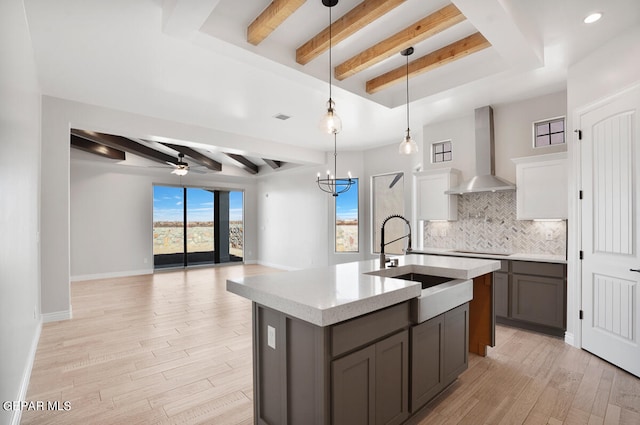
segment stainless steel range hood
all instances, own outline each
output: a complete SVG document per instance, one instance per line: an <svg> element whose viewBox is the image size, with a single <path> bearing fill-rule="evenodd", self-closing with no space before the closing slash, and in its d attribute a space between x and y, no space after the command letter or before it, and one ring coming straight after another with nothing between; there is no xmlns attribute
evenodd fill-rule
<svg viewBox="0 0 640 425"><path fill-rule="evenodd" d="M493 119L493 112L491 106L486 106L475 110L475 135L476 175L470 179L451 189L445 192L445 194L458 194L482 192L511 191L515 190L516 186L510 182L495 176L494 136Z"/></svg>

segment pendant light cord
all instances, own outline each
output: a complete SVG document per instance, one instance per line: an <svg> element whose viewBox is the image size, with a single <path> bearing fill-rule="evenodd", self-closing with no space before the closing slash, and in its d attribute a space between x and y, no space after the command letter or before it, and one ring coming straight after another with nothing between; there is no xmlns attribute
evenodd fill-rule
<svg viewBox="0 0 640 425"><path fill-rule="evenodd" d="M332 13L331 11L332 7L328 7L329 11L329 71L330 95L329 100L331 104L332 96Z"/></svg>
<svg viewBox="0 0 640 425"><path fill-rule="evenodd" d="M406 55L406 93L407 113L407 131L409 131L409 55Z"/></svg>

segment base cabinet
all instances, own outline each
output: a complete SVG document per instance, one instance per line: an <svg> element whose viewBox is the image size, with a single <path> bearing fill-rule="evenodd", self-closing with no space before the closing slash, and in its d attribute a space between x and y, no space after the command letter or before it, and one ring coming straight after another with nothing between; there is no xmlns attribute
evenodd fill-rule
<svg viewBox="0 0 640 425"><path fill-rule="evenodd" d="M469 305L464 304L432 319L411 328L412 349L411 354L411 411L413 414L450 384L468 367Z"/></svg>
<svg viewBox="0 0 640 425"><path fill-rule="evenodd" d="M566 266L562 264L543 263L520 261L503 261L502 270L494 272L495 297L494 302L497 322L541 332L557 336L563 336L566 328Z"/></svg>
<svg viewBox="0 0 640 425"><path fill-rule="evenodd" d="M469 302L417 325L411 321L410 302L407 301L381 310L327 327L319 327L255 303L253 316L254 378L254 423L258 425L286 424L293 425L398 425L412 420L412 416L453 381L467 368L469 342Z"/></svg>
<svg viewBox="0 0 640 425"><path fill-rule="evenodd" d="M332 387L333 425L358 425L393 425L400 424L409 416L408 403L408 381L409 341L408 332L406 330L332 362Z"/></svg>

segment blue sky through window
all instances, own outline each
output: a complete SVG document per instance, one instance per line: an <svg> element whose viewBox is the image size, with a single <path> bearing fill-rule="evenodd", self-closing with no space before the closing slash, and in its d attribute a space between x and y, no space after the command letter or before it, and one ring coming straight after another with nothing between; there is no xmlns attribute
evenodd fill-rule
<svg viewBox="0 0 640 425"><path fill-rule="evenodd" d="M154 186L153 199L153 218L154 222L161 221L176 221L181 222L183 218L183 189L178 187ZM188 188L187 203L189 221L213 221L213 193L204 189L194 188ZM230 194L230 220L235 221L242 220L243 200L243 192L233 191Z"/></svg>
<svg viewBox="0 0 640 425"><path fill-rule="evenodd" d="M336 220L358 220L358 179L353 179L356 181L349 190L339 195L336 199Z"/></svg>

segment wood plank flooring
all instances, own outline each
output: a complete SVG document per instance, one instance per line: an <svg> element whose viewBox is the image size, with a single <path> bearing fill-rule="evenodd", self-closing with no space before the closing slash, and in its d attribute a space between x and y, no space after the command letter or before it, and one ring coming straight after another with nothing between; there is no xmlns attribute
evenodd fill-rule
<svg viewBox="0 0 640 425"><path fill-rule="evenodd" d="M151 275L73 283L71 289L73 320L44 324L27 396L29 401L71 401L69 411L24 411L21 424L251 424L253 420L252 396L251 313L250 302L225 290L226 278L279 271L256 265L234 266L164 272ZM640 380L581 350L568 346L562 340L500 326L497 330L497 346L489 350L487 358L470 355L470 366L451 387L430 404L420 424L535 424L640 425Z"/></svg>

